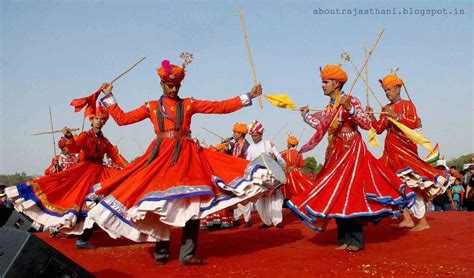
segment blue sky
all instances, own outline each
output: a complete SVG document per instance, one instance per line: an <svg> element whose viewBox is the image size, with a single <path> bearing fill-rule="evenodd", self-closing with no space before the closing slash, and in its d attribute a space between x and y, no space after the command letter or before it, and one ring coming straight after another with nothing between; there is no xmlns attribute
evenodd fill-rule
<svg viewBox="0 0 474 278"><path fill-rule="evenodd" d="M314 108L323 108L328 102L320 87L319 66L340 62L340 55L343 50L349 53L357 65L362 65L365 41L372 45L379 30L385 27L385 32L369 64L369 82L380 98L385 99L377 80L390 72L391 67L400 67L399 76L403 79L423 121L423 134L434 143L438 142L442 153L449 159L473 151L473 59L472 1L455 1L448 3L420 1L314 1L176 1L172 3L167 1L1 1L0 112L0 175L22 170L30 174L40 174L49 165L53 152L51 136L30 136L35 132L50 130L48 104L52 106L55 129L82 126L82 113L74 113L69 104L71 99L85 96L96 90L102 82L108 81L145 55L147 59L115 84L114 93L121 106L126 112L160 96L161 92L155 70L164 58L180 64L179 52L191 51L195 57L180 92L180 96L214 100L229 98L248 91L253 84L237 8L241 6L244 11L249 39L258 80L268 93L288 93L299 106L307 104ZM204 126L224 136L230 136L233 123L260 120L266 128L265 137L274 141L279 149L284 149L287 131L300 136L304 127L303 143L311 136L311 128L303 123L298 112L280 109L266 104L263 111L256 105L228 115L196 115L193 119L193 135L209 143L216 144L219 139L203 130ZM145 149L154 137L151 123L147 120L131 126L119 127L111 119L103 131L112 142L117 142L125 157L132 159L142 154L139 146ZM322 10L349 9L396 9L396 15L320 15L312 12ZM444 8L453 14L431 16L397 14L410 9L415 12ZM352 93L366 103L365 89L360 79ZM325 140L309 154L322 161L326 144ZM356 73L349 64L344 64L351 83ZM382 148L369 148L378 157ZM375 100L370 98L371 105L379 111Z"/></svg>

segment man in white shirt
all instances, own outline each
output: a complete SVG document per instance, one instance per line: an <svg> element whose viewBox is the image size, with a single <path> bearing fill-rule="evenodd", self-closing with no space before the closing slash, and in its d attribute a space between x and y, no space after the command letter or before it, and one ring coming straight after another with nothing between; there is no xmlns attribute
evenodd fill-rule
<svg viewBox="0 0 474 278"><path fill-rule="evenodd" d="M283 223L282 208L284 199L280 188L274 190L271 194L262 196L255 204L257 211L261 219L264 224L259 228L268 228L273 225L278 228L283 228ZM273 143L267 140L262 140L264 129L263 125L257 121L253 121L249 126L249 133L252 137L253 143L249 147L247 151L247 160L254 160L262 154L265 153L269 155L279 163L284 169L285 165L285 162Z"/></svg>

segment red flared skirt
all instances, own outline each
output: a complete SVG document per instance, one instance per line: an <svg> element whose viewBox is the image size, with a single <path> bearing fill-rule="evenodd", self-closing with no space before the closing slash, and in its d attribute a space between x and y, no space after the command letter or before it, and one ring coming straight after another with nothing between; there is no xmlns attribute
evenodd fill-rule
<svg viewBox="0 0 474 278"><path fill-rule="evenodd" d="M313 180L309 177L304 174L300 169L295 168L286 173L287 183L282 186L282 192L285 199L291 199L295 196L299 195L301 193L306 191L310 188L314 187Z"/></svg>
<svg viewBox="0 0 474 278"><path fill-rule="evenodd" d="M197 143L188 139L181 139L179 157L174 165L173 158L176 148L176 139L164 139L159 146L157 156L151 163L147 164L157 140L154 140L143 156L128 165L117 175L100 183L95 192L90 195L90 199L102 199L89 213L93 220L105 230L114 238L123 236L135 241L147 241L166 240L169 236L169 226L183 227L188 219L201 219L212 213L243 201L267 190L262 185L263 181L271 176L271 172L258 165L249 165L249 161L207 149L201 149Z"/></svg>
<svg viewBox="0 0 474 278"><path fill-rule="evenodd" d="M448 187L454 182L454 180L447 171L440 170L433 167L424 161L418 156L417 145L408 139L402 138L391 132L388 132L385 141L385 149L380 161L391 169L404 181L411 187L421 191L429 198L432 198L445 192Z"/></svg>
<svg viewBox="0 0 474 278"><path fill-rule="evenodd" d="M390 169L378 161L367 149L358 132L353 132L348 140L344 140L338 137L335 141L333 151L313 183L313 187L293 197L288 204L291 209L305 221L311 223L320 218L342 218L367 217L376 221L382 216L399 213L400 209L412 202L415 195Z"/></svg>
<svg viewBox="0 0 474 278"><path fill-rule="evenodd" d="M78 220L87 216L89 209L85 202L85 198L89 193L93 191L93 186L101 181L111 177L120 171L104 166L102 163L86 161L80 163L73 167L55 174L41 177L33 180L24 184L20 184L15 187L10 187L7 193L8 197L14 200L15 208L39 223L46 226L73 230L73 233L81 233L82 229L77 230L73 228Z"/></svg>

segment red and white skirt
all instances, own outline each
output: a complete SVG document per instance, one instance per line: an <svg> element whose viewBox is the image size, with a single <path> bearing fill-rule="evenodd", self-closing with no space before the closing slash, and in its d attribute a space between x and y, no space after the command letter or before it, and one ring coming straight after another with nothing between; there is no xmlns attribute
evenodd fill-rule
<svg viewBox="0 0 474 278"><path fill-rule="evenodd" d="M85 202L86 196L92 192L93 186L99 182L108 178L120 171L105 166L98 162L84 161L66 170L51 175L40 177L24 184L20 184L16 186L9 187L5 190L8 198L12 199L14 204L15 209L23 213L35 221L45 226L59 229L63 232L74 234L81 234L84 228L84 220L88 214L89 208Z"/></svg>
<svg viewBox="0 0 474 278"><path fill-rule="evenodd" d="M378 161L367 149L358 132L350 132L342 135L335 140L333 151L327 159L325 164L316 178L311 188L293 197L287 204L307 225L323 218L347 218L364 217L368 220L379 221L381 217L400 213L403 207L413 204L415 194L390 169Z"/></svg>
<svg viewBox="0 0 474 278"><path fill-rule="evenodd" d="M148 166L147 161L157 140L153 141L144 155L125 167L119 174L99 184L89 199L94 199L101 195L105 197L90 210L88 216L96 223L109 233L112 238L125 237L136 242L165 240L169 240L169 230L170 226L183 227L189 219L201 219L217 211L248 200L268 190L263 181L271 181L273 177L271 170L266 169L260 164L252 164L245 160L207 149L202 149L194 141L187 139L181 139L181 149L177 162L173 166L173 156L175 149L175 139L164 139L159 148L157 156Z"/></svg>

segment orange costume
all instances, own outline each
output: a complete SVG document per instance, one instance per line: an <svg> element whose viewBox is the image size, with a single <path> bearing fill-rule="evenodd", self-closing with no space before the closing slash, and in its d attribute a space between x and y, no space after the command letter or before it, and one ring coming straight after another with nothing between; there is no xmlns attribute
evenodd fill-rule
<svg viewBox="0 0 474 278"><path fill-rule="evenodd" d="M46 176L40 177L24 184L11 187L7 194L14 202L15 208L42 225L59 228L68 233L81 234L84 228L84 221L78 221L87 216L89 208L85 203L85 197L92 191L92 187L97 183L112 176L119 171L103 166L103 158L106 153L117 164L124 166L119 157L116 149L101 132L96 134L92 129L72 138L67 139L66 146L70 153L80 152L81 162L66 170ZM89 118L100 114L103 118L109 115L100 107L95 114L89 114Z"/></svg>
<svg viewBox="0 0 474 278"><path fill-rule="evenodd" d="M283 195L285 199L290 199L294 196L310 187L314 186L310 179L306 176L304 174L301 170L304 166L304 162L302 154L294 148L290 148L281 152L281 157L285 160L286 164L286 171L287 183L282 187ZM295 146L298 145L298 140L294 137L290 136L287 142Z"/></svg>
<svg viewBox="0 0 474 278"><path fill-rule="evenodd" d="M251 103L251 99L247 94L222 101L208 101L189 98L170 98L163 95L158 100L150 101L130 112L123 112L111 93L101 99L118 125L127 125L149 119L153 125L156 138L150 145L144 154L122 170L120 174L100 183L91 197L106 196L90 211L89 216L114 238L123 236L135 241L150 241L169 240L169 226L185 227L186 221L200 219L214 212L235 204L266 190L257 184L262 184L262 175L269 175L269 171L258 165L249 165L248 161L211 150L201 148L199 144L191 138L191 117L197 113L210 114L221 114L234 112ZM170 65L174 71L164 72L164 62L158 72L162 82L177 84L184 78L184 73L175 70L176 66ZM259 172L259 181L253 176Z"/></svg>
<svg viewBox="0 0 474 278"><path fill-rule="evenodd" d="M387 119L387 115L381 114L379 121L372 117L372 126L379 135L386 130L385 146L383 154L379 160L385 165L392 169L395 173L411 187L418 187L425 192L426 195L433 197L444 192L449 182L449 176L448 172L433 168L418 156L417 145L413 142L396 126ZM418 129L420 120L417 114L415 106L411 101L399 99L398 101L385 105L399 115L397 121L412 129ZM383 88L402 85L403 81L394 74L390 74L380 81Z"/></svg>

